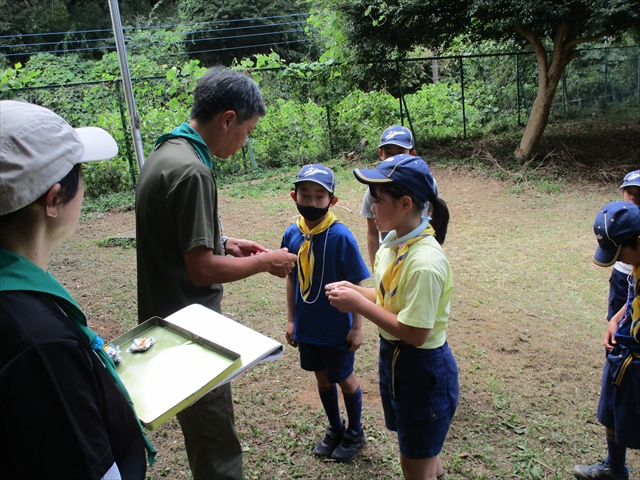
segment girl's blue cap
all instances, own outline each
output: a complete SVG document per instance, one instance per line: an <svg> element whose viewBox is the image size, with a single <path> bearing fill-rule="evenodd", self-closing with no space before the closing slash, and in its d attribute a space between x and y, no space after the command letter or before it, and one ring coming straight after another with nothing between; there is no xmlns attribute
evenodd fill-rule
<svg viewBox="0 0 640 480"><path fill-rule="evenodd" d="M635 236L640 236L640 209L634 204L630 202L619 201L613 202L603 207L598 213L595 219L593 228L599 245L594 255L594 263L600 266L609 267L615 263L620 253L623 244Z"/></svg>
<svg viewBox="0 0 640 480"><path fill-rule="evenodd" d="M425 204L431 198L437 195L437 189L435 181L428 166L422 158L406 154L401 154L389 158L381 162L375 170L361 169L354 169L354 174L357 180L364 184L371 185L385 183L395 183L414 195Z"/></svg>

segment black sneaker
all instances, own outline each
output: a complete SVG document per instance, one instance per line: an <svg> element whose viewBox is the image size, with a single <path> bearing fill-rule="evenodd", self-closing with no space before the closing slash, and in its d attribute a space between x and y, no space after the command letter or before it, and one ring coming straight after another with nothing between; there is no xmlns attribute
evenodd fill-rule
<svg viewBox="0 0 640 480"><path fill-rule="evenodd" d="M366 445L366 439L363 433L359 435L354 431L348 428L343 435L342 440L330 456L338 462L348 462L352 460L356 457L357 452L361 450Z"/></svg>
<svg viewBox="0 0 640 480"><path fill-rule="evenodd" d="M320 457L330 458L335 449L336 449L343 439L344 431L338 431L334 426L329 426L326 431L325 437L317 443L313 450L313 454Z"/></svg>
<svg viewBox="0 0 640 480"><path fill-rule="evenodd" d="M609 464L605 461L590 466L578 465L574 467L573 472L574 476L578 479L585 480L628 480L629 477L627 473L621 475L613 473Z"/></svg>

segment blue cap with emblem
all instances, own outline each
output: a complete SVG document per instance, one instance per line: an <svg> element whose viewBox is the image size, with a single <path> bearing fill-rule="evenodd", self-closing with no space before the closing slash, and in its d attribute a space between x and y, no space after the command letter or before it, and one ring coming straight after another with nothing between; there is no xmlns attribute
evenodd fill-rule
<svg viewBox="0 0 640 480"><path fill-rule="evenodd" d="M640 170L636 170L627 174L624 178L623 183L619 188L624 188L630 186L636 186L640 187Z"/></svg>
<svg viewBox="0 0 640 480"><path fill-rule="evenodd" d="M379 149L385 145L396 145L402 148L410 150L415 149L415 144L412 132L407 127L395 125L386 129L382 134L380 143L378 147Z"/></svg>
<svg viewBox="0 0 640 480"><path fill-rule="evenodd" d="M329 191L332 196L335 191L335 177L331 169L321 164L308 164L303 167L299 173L294 183L295 184L306 181L310 181L319 184Z"/></svg>
<svg viewBox="0 0 640 480"><path fill-rule="evenodd" d="M600 266L609 267L615 263L620 253L623 244L635 236L640 236L640 209L633 203L621 201L617 201L604 206L598 213L595 219L593 228L599 245L594 255L594 263Z"/></svg>
<svg viewBox="0 0 640 480"><path fill-rule="evenodd" d="M406 154L399 154L382 161L375 170L361 169L354 169L354 174L357 180L363 184L372 185L384 183L395 183L414 195L423 202L427 202L433 197L438 195L436 183L432 175L428 166L422 158Z"/></svg>

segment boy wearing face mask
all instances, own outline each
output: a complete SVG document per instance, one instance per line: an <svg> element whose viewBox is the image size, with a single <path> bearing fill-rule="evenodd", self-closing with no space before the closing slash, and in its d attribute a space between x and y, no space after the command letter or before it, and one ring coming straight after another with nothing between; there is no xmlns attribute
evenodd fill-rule
<svg viewBox="0 0 640 480"><path fill-rule="evenodd" d="M287 316L286 339L289 345L299 348L301 369L315 372L320 398L329 421L325 437L316 444L312 454L321 457L332 458L339 462L351 461L366 443L361 425L362 391L353 369L355 352L362 345L362 319L359 314L343 313L332 307L324 293L324 285L345 279L358 285L370 275L360 253L356 240L346 226L338 221L329 208L337 203L339 197L335 196L335 178L333 172L323 165L311 164L303 167L296 178L291 196L300 214L298 220L285 231L281 245L298 256L297 265L287 278ZM349 424L343 424L339 407L337 384L341 388Z"/></svg>

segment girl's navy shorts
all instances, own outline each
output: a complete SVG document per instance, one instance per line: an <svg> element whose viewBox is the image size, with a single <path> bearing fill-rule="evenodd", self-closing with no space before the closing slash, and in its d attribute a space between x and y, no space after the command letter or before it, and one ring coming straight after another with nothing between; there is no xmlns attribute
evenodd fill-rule
<svg viewBox="0 0 640 480"><path fill-rule="evenodd" d="M458 368L454 357L447 343L436 349L420 349L404 343L393 343L381 337L379 362L380 390L387 428L398 433L399 449L404 456L414 460L433 457L440 453L457 406L458 398Z"/></svg>
<svg viewBox="0 0 640 480"><path fill-rule="evenodd" d="M349 343L337 346L320 345L300 342L298 346L300 354L300 365L303 370L315 372L320 371L326 371L329 382L334 383L338 383L346 380L353 371L354 365L355 352L349 351Z"/></svg>

